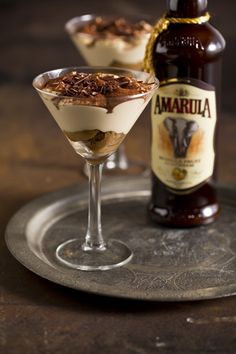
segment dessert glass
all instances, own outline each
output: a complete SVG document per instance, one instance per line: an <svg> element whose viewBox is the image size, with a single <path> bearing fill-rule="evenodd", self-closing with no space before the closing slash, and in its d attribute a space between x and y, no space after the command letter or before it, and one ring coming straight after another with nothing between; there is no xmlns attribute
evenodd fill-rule
<svg viewBox="0 0 236 354"><path fill-rule="evenodd" d="M88 225L85 237L79 234L77 239L70 239L69 234L67 241L57 247L56 252L57 259L71 268L90 271L91 270L106 270L121 266L130 261L132 257L132 251L122 242L118 240L104 240L102 232L101 219L101 175L103 163L117 148L147 105L158 86L158 80L152 75L142 72L111 68L101 67L78 67L54 70L44 73L36 77L33 82L34 87L74 149L76 153L83 157L86 160L89 172L89 193L88 216ZM106 106L102 107L93 103L89 104L89 98L84 104L78 97L74 97L63 96L53 91L49 91L44 89L46 83L51 79L60 77L74 70L84 74L100 73L116 75L126 77L132 77L139 81L150 84L146 92L136 94L115 96L110 96L106 97ZM106 138L105 143L100 146L101 136ZM115 143L112 142L108 143L110 135L115 138ZM99 139L93 140L94 135L99 134Z"/></svg>
<svg viewBox="0 0 236 354"><path fill-rule="evenodd" d="M99 15L93 14L87 14L81 16L75 17L71 19L66 23L65 28L71 39L84 59L87 65L96 66L107 66L118 67L141 71L142 69L146 45L149 39L150 33L144 33L138 36L130 35L128 43L122 37L122 35L109 38L97 38L93 35L76 31L80 28L94 20ZM105 161L103 170L105 173L122 172L120 171L136 174L146 171L146 164L128 159L125 150L125 144L121 144L114 154L110 155L108 159ZM132 17L127 19L132 22L136 22L142 20L149 22L151 19L143 14L143 17ZM108 16L100 16L105 19L114 19L114 17ZM84 171L87 176L88 173L85 167Z"/></svg>

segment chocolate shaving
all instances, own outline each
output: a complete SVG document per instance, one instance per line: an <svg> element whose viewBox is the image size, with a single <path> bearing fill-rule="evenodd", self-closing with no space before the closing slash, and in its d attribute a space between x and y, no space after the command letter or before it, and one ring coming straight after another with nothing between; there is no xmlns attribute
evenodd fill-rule
<svg viewBox="0 0 236 354"><path fill-rule="evenodd" d="M48 91L52 91L53 93L57 93L61 96L81 98L94 97L100 94L107 97L112 96L124 96L142 93L149 91L152 84L148 83L144 83L141 81L137 81L135 78L123 76L115 76L111 74L106 74L100 73L90 74L80 73L76 71L72 71L59 78L49 80L44 87Z"/></svg>
<svg viewBox="0 0 236 354"><path fill-rule="evenodd" d="M74 104L95 106L105 108L107 109L107 113L111 113L114 107L124 101L131 99L133 95L140 94L147 92L152 88L153 83L146 83L139 81L132 77L101 73L94 73L88 74L75 71L71 71L62 76L55 79L50 79L43 88L46 91L56 94L56 97L52 98L52 100L57 109L60 109L60 103L62 100L64 104ZM112 99L108 100L110 96Z"/></svg>
<svg viewBox="0 0 236 354"><path fill-rule="evenodd" d="M151 33L153 27L149 23L143 20L142 21L132 22L123 18L112 19L108 19L104 17L96 17L85 25L76 29L74 33L79 32L101 38L108 38L121 37L125 40L130 41L134 37L138 37L142 35Z"/></svg>

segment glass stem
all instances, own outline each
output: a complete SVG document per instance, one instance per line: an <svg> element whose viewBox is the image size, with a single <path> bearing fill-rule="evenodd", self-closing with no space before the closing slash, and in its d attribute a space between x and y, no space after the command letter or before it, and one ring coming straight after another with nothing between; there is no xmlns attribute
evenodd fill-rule
<svg viewBox="0 0 236 354"><path fill-rule="evenodd" d="M102 170L103 164L92 165L87 162L88 169L89 175L89 195L88 218L88 226L85 241L83 245L83 250L87 251L96 250L106 250L106 245L103 239L102 233L101 220L101 182Z"/></svg>

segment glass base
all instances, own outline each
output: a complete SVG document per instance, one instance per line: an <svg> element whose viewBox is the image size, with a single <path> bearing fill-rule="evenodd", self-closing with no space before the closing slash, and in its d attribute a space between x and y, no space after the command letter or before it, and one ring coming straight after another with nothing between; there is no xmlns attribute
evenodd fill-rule
<svg viewBox="0 0 236 354"><path fill-rule="evenodd" d="M103 175L126 175L124 174L131 175L139 175L147 172L147 167L144 163L136 161L131 160L127 160L125 164L116 163L116 161L114 161L107 159L104 164L103 169Z"/></svg>
<svg viewBox="0 0 236 354"><path fill-rule="evenodd" d="M150 171L148 167L144 163L136 161L132 161L128 160L125 168L120 166L120 165L108 160L107 159L103 165L103 176L109 176L136 175L141 175L145 177L150 175ZM86 163L83 168L83 174L88 177L89 172Z"/></svg>
<svg viewBox="0 0 236 354"><path fill-rule="evenodd" d="M123 142L116 151L111 155L107 158L103 164L103 175L107 176L126 175L139 175L141 174L145 176L148 172L148 168L146 164L138 161L129 160L127 157L125 150L125 145ZM83 169L83 173L88 177L89 172L88 169L87 164L86 164Z"/></svg>
<svg viewBox="0 0 236 354"><path fill-rule="evenodd" d="M56 254L56 258L61 262L72 268L86 271L107 270L122 266L129 262L132 258L133 255L130 249L122 242L115 240L110 240L105 248L89 249L85 251L79 239L74 239L65 242L57 247Z"/></svg>

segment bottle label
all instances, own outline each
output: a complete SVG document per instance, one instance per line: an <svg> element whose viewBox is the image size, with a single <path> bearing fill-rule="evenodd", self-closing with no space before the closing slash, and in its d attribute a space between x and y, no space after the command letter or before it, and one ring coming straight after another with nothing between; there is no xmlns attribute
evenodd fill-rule
<svg viewBox="0 0 236 354"><path fill-rule="evenodd" d="M151 163L154 174L166 185L172 189L177 190L184 190L195 187L209 178L213 173L215 153L214 152L214 134L216 123L216 100L214 87L202 81L193 79L172 79L162 83L152 100L151 116L152 122L152 134Z"/></svg>

